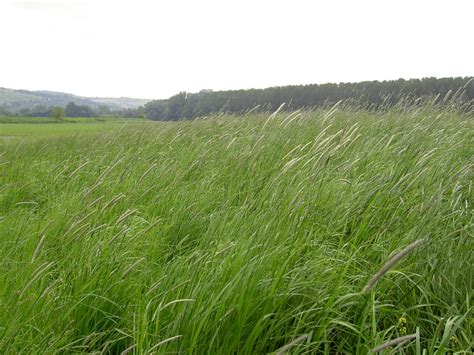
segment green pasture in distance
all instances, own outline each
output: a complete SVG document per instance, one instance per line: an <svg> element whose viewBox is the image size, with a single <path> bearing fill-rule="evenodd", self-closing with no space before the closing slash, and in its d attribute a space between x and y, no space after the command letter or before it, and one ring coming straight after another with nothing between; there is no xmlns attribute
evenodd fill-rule
<svg viewBox="0 0 474 355"><path fill-rule="evenodd" d="M133 126L153 123L152 121L136 118L67 118L61 121L52 118L34 117L0 117L0 141L3 137L3 141L25 137L35 137L58 136L85 133L91 133L106 132L112 130L120 129L125 126L131 125Z"/></svg>

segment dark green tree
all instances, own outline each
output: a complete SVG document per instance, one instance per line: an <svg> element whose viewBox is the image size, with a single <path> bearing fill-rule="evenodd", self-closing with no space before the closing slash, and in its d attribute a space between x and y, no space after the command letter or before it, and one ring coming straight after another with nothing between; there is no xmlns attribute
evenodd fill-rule
<svg viewBox="0 0 474 355"><path fill-rule="evenodd" d="M96 115L95 114L92 108L86 105L78 105L74 102L70 102L66 105L65 110L65 115L68 117L93 117Z"/></svg>
<svg viewBox="0 0 474 355"><path fill-rule="evenodd" d="M58 120L62 120L64 119L65 111L63 107L59 107L59 106L57 107L53 107L52 109L51 116L56 119Z"/></svg>

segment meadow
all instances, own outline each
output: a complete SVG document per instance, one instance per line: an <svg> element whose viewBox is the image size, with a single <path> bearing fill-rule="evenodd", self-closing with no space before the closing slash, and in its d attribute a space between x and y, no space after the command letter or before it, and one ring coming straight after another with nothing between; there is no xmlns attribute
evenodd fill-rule
<svg viewBox="0 0 474 355"><path fill-rule="evenodd" d="M468 353L473 350L473 234L474 116L451 108L409 107L373 112L347 106L289 113L248 114L241 116L218 115L192 121L162 122L119 120L50 123L2 121L0 132L0 353L175 353L202 354L327 353L365 354L382 345L381 353L421 354Z"/></svg>
<svg viewBox="0 0 474 355"><path fill-rule="evenodd" d="M138 125L145 122L145 120L136 118L70 118L59 120L47 117L14 117L0 116L0 139L6 140L13 139L46 137L61 136L68 136L76 134L110 132L128 125Z"/></svg>

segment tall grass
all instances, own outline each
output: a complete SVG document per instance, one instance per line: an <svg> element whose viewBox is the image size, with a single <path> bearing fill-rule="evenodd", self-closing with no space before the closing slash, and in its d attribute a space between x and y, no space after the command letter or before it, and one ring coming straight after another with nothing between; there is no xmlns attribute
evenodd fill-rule
<svg viewBox="0 0 474 355"><path fill-rule="evenodd" d="M63 353L77 352L130 353L333 353L364 353L394 345L403 353L466 351L472 350L473 210L474 125L471 115L424 105L420 107L397 107L385 112L375 113L344 106L310 112L254 114L238 117L221 115L191 122L142 124L111 131L17 141L0 141L0 352ZM418 239L424 242L385 268L392 257ZM372 285L370 280L382 268L384 273Z"/></svg>

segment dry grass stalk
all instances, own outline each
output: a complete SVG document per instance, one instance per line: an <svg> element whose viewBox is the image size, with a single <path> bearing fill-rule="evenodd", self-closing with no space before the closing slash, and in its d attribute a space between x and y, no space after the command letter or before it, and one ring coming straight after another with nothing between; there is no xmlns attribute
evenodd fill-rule
<svg viewBox="0 0 474 355"><path fill-rule="evenodd" d="M35 261L39 254L41 250L45 239L45 235L43 234L38 243L31 260L32 264Z"/></svg>
<svg viewBox="0 0 474 355"><path fill-rule="evenodd" d="M386 273L395 265L402 259L422 243L424 239L419 239L409 245L402 250L394 254L383 266L370 280L364 288L362 292L369 292Z"/></svg>
<svg viewBox="0 0 474 355"><path fill-rule="evenodd" d="M289 350L296 345L297 345L308 338L309 336L309 334L304 334L299 337L295 339L286 345L280 348L275 354L276 355L280 355L285 353Z"/></svg>
<svg viewBox="0 0 474 355"><path fill-rule="evenodd" d="M158 343L151 348L149 349L149 353L151 353L159 347L167 343L180 338L183 336L181 335L177 335L164 340Z"/></svg>
<svg viewBox="0 0 474 355"><path fill-rule="evenodd" d="M161 307L161 309L167 308L168 307L174 304L186 302L193 302L196 300L192 299L177 299L179 300L175 300L168 303Z"/></svg>
<svg viewBox="0 0 474 355"><path fill-rule="evenodd" d="M415 334L410 334L412 335L408 335L397 338L380 345L376 347L371 351L374 353L376 353L391 347L407 342L407 341L415 339L418 336Z"/></svg>

